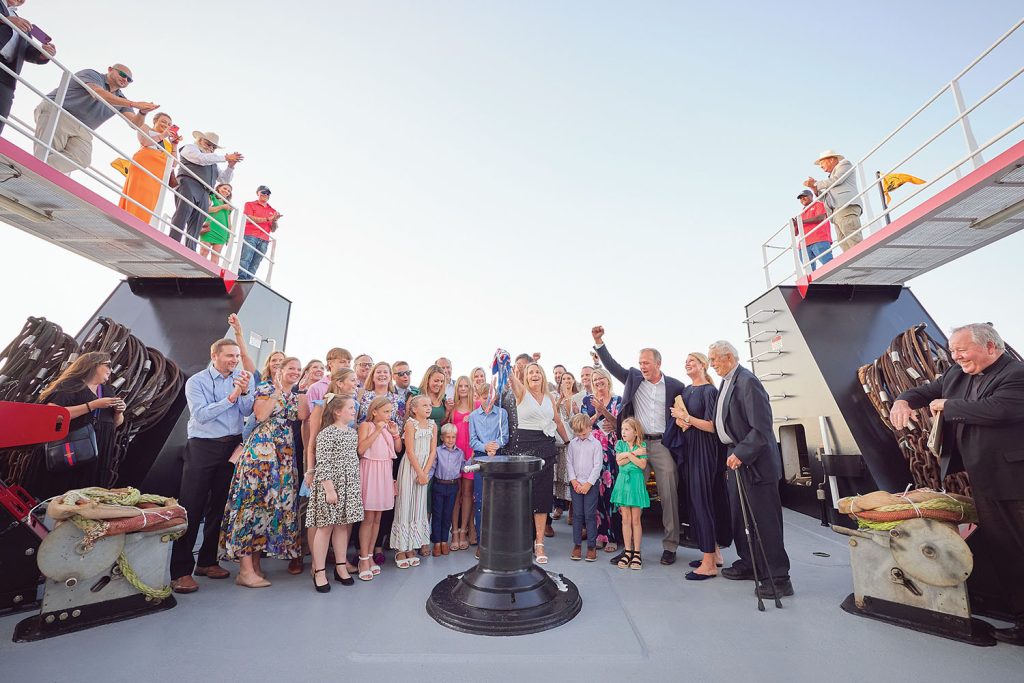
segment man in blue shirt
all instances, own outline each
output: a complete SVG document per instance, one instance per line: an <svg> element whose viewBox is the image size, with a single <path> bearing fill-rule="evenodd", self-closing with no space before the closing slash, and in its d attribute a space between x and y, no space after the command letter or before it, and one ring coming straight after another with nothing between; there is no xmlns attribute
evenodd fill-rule
<svg viewBox="0 0 1024 683"><path fill-rule="evenodd" d="M188 436L178 500L188 513L188 528L186 534L174 543L171 559L171 586L176 593L192 593L199 589L191 574L217 579L229 577L229 572L218 565L217 553L220 529L234 467L230 459L234 451L241 443L241 435L245 417L252 414L254 401L254 384L252 376L240 367L241 350L235 340L221 339L211 344L211 364L188 379L185 390L190 416L187 427ZM198 567L193 555L200 519L203 518L204 536L198 557Z"/></svg>
<svg viewBox="0 0 1024 683"><path fill-rule="evenodd" d="M475 457L494 455L509 442L509 415L505 409L494 405L496 398L488 384L481 384L476 387L475 396L481 403L481 407L473 411L469 416L470 444ZM475 510L474 515L478 536L481 531L483 477L479 472L474 475L473 497ZM476 557L480 557L478 548Z"/></svg>

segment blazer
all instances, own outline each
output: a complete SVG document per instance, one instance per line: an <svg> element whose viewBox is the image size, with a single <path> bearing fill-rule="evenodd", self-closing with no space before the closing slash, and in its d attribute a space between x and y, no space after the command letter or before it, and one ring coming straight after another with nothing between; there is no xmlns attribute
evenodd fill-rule
<svg viewBox="0 0 1024 683"><path fill-rule="evenodd" d="M1024 365L1005 353L975 380L981 383L976 401L967 398L971 377L958 366L951 368L940 379L904 392L897 399L907 401L912 408L925 408L933 399L944 398L942 476L966 469L973 489L979 494L995 500L1024 499Z"/></svg>
<svg viewBox="0 0 1024 683"><path fill-rule="evenodd" d="M14 72L20 74L25 61L41 64L49 62L49 56L32 46L26 41L19 37L14 53L14 58L8 65ZM13 29L6 24L0 23L0 47L7 44L13 33ZM16 81L8 74L0 69L0 82L13 89ZM0 14L10 17L10 13L6 5L0 3Z"/></svg>
<svg viewBox="0 0 1024 683"><path fill-rule="evenodd" d="M856 173L852 171L853 165L848 159L841 159L827 178L816 182L817 193L821 195L829 211L833 211L837 208L844 205L858 194ZM861 202L858 198L852 202L851 206L861 207Z"/></svg>
<svg viewBox="0 0 1024 683"><path fill-rule="evenodd" d="M722 421L729 436L734 440L734 444L726 446L728 454L734 454L750 469L754 483L777 483L783 476L781 457L773 427L773 417L768 395L762 384L751 371L742 366L738 366L722 400ZM716 423L719 416L716 409Z"/></svg>
<svg viewBox="0 0 1024 683"><path fill-rule="evenodd" d="M622 397L621 409L617 417L617 428L620 434L622 422L626 417L635 416L635 406L633 402L637 389L644 380L643 376L639 369L632 367L627 370L618 364L611 356L606 345L595 348L603 364L613 376L625 385ZM682 382L663 373L665 384L665 409L666 429L662 436L662 443L671 450L682 450L684 442L684 433L679 429L670 413L673 406L675 397L682 394L684 386ZM674 456L678 459L680 455L674 452Z"/></svg>

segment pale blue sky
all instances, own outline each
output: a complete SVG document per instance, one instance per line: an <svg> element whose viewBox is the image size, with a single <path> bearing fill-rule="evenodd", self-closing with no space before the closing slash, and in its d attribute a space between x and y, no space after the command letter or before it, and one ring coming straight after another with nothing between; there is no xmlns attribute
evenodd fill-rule
<svg viewBox="0 0 1024 683"><path fill-rule="evenodd" d="M129 97L159 101L183 128L218 131L226 147L248 155L236 174L236 200L266 182L283 218L274 287L295 302L287 351L308 360L336 344L389 361L405 358L417 374L440 353L453 358L457 375L489 360L499 344L513 352L542 350L546 367L560 361L575 369L588 360L591 324L603 323L612 352L631 362L640 346L659 346L670 373L680 375L685 354L721 337L743 342L743 306L764 291L760 245L796 208L795 195L819 151L830 147L856 159L1020 18L1017 2L865 2L823 6L814 14L798 3L596 2L198 2L150 3L29 0L21 12L53 36L62 60L78 69L123 61L135 70ZM4 225L7 259L0 280L8 291L34 288L32 296L8 297L0 317L0 338L5 344L29 315L43 315L76 332L119 277ZM1022 348L1020 234L910 283L941 326L989 319ZM970 102L1020 65L1024 35L1019 35L963 89ZM986 139L1024 112L1020 82L977 119L977 138ZM909 172L927 175L963 154L957 134ZM954 113L950 104L923 120L914 145ZM26 64L25 73L48 90L58 82L54 71ZM134 151L132 136L114 121L100 129ZM14 112L28 119L35 100L20 92Z"/></svg>

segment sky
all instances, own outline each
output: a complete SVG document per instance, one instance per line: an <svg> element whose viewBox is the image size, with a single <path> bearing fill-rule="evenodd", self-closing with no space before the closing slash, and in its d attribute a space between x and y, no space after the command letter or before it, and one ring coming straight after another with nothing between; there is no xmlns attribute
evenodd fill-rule
<svg viewBox="0 0 1024 683"><path fill-rule="evenodd" d="M417 377L439 354L453 358L455 375L489 363L496 348L541 353L546 368L560 362L575 370L589 361L591 326L604 324L609 349L624 363L634 363L640 347L659 347L668 373L680 376L686 354L724 337L742 348L744 306L766 290L760 245L797 210L796 196L819 151L830 147L853 159L863 154L1021 18L1019 2L860 2L808 11L773 2L431 2L173 2L29 0L20 12L53 36L60 60L78 70L127 63L136 76L126 95L159 103L182 128L217 131L228 150L246 154L235 175L235 199L248 200L260 183L273 188L272 204L283 213L273 287L294 302L286 351L306 361L337 345L384 360L409 360ZM47 317L76 333L121 277L7 225L0 225L6 251L0 282L9 293L0 312L0 344L6 344L30 315ZM910 282L912 290L943 329L970 321L993 321L1009 342L1024 347L1019 259L1024 235L1018 234ZM970 104L1018 67L1024 50L1023 29L961 84ZM1024 112L1024 84L1019 81L977 113L975 135L984 141ZM954 115L947 96L878 161L891 163ZM956 128L905 171L926 177L965 153ZM57 71L27 63L23 73L46 91L57 85ZM125 124L113 120L99 130L132 152L137 146ZM14 113L29 120L37 99L27 89L18 93ZM97 145L96 160L114 155Z"/></svg>

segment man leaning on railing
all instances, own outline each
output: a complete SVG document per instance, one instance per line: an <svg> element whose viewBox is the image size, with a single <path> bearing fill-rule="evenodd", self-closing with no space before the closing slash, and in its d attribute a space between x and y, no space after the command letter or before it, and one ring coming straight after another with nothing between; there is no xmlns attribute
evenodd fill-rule
<svg viewBox="0 0 1024 683"><path fill-rule="evenodd" d="M123 64L116 64L108 68L105 75L91 68L77 72L69 84L62 106L63 111L72 116L62 115L58 117L52 140L52 153L47 158L45 136L57 109L53 101L57 96L58 88L49 94L35 109L36 126L34 151L35 157L44 158L54 168L66 174L80 167L88 167L91 163L93 131L115 114L105 103L118 110L136 126L142 126L146 114L158 108L157 104L145 101L134 101L127 99L121 89L133 82L131 70Z"/></svg>
<svg viewBox="0 0 1024 683"><path fill-rule="evenodd" d="M217 154L219 147L219 134L212 132L193 131L192 135L195 142L179 148L180 166L178 175L179 185L175 199L176 207L172 222L176 229L171 236L178 241L183 241L191 249L197 249L201 225L210 207L210 191L218 184L231 182L236 164L245 158L241 153ZM226 161L228 166L221 171L217 165Z"/></svg>
<svg viewBox="0 0 1024 683"><path fill-rule="evenodd" d="M260 185L257 190L257 200L246 202L244 206L244 217L245 223L243 251L241 257L239 272L240 277L244 279L254 279L264 256L266 255L271 233L277 230L277 222L283 215L275 210L269 203L271 192L270 188L265 185Z"/></svg>
<svg viewBox="0 0 1024 683"><path fill-rule="evenodd" d="M826 179L817 181L811 176L803 184L822 197L830 213L837 232L836 240L845 251L860 242L862 238L860 217L862 208L858 195L857 183L852 163L834 150L823 151L814 163L829 175Z"/></svg>
<svg viewBox="0 0 1024 683"><path fill-rule="evenodd" d="M56 48L47 35L27 20L18 16L16 9L24 4L25 0L0 0L0 15L4 16L21 31L28 34L34 31L34 35L43 45L42 51L37 49L5 23L0 23L0 61L15 74L19 74L25 61L44 65L56 52ZM17 83L15 76L0 68L0 125L1 133L12 108L15 90Z"/></svg>

